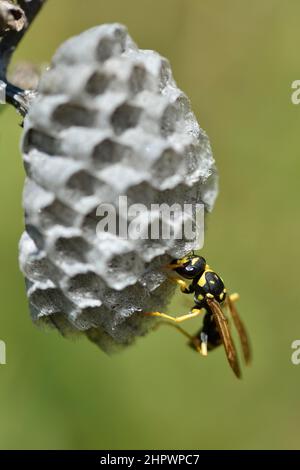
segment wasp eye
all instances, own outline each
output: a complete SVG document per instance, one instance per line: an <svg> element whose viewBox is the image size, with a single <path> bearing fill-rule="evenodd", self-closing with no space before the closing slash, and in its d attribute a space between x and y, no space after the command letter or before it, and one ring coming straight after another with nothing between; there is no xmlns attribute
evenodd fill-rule
<svg viewBox="0 0 300 470"><path fill-rule="evenodd" d="M189 273L193 274L196 270L197 269L193 266L188 264L188 265L184 267L185 271L188 273Z"/></svg>

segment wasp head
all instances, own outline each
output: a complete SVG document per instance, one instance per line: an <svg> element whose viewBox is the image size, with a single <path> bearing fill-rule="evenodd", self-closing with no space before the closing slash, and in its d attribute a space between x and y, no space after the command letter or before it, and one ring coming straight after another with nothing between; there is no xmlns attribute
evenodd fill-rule
<svg viewBox="0 0 300 470"><path fill-rule="evenodd" d="M173 260L169 266L170 268L175 270L178 274L185 278L190 279L200 276L204 272L207 267L206 261L203 257L192 254L190 254L180 259Z"/></svg>

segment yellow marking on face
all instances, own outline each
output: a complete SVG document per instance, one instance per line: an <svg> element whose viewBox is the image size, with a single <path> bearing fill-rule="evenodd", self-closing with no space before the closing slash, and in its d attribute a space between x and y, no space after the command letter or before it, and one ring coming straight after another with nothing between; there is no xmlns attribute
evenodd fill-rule
<svg viewBox="0 0 300 470"><path fill-rule="evenodd" d="M204 298L202 294L199 294L198 296L198 300L203 300L203 298Z"/></svg>
<svg viewBox="0 0 300 470"><path fill-rule="evenodd" d="M207 293L206 296L208 298L214 298L214 295L209 293Z"/></svg>
<svg viewBox="0 0 300 470"><path fill-rule="evenodd" d="M193 266L199 261L199 257L194 257L191 262L191 263Z"/></svg>
<svg viewBox="0 0 300 470"><path fill-rule="evenodd" d="M220 300L223 300L224 296L224 292L220 294Z"/></svg>
<svg viewBox="0 0 300 470"><path fill-rule="evenodd" d="M226 293L227 291L226 287L225 289L224 287L223 292Z"/></svg>

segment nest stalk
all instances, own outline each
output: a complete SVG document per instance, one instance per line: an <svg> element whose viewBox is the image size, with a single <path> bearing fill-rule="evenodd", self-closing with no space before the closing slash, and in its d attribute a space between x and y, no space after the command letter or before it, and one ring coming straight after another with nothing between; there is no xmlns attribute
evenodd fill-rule
<svg viewBox="0 0 300 470"><path fill-rule="evenodd" d="M40 11L46 0L19 0L18 4L4 0L0 0L0 91L2 103L8 103L14 106L17 111L24 117L27 113L29 106L36 93L34 90L25 90L18 87L9 82L7 78L7 70L13 54L22 39L28 30L34 19Z"/></svg>

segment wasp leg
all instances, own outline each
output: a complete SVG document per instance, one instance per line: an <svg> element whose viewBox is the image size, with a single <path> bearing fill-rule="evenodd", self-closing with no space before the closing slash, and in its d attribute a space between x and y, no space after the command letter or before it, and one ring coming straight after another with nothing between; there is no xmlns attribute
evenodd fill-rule
<svg viewBox="0 0 300 470"><path fill-rule="evenodd" d="M234 293L229 295L230 299L231 302L235 302L235 301L239 300L240 296L238 293Z"/></svg>
<svg viewBox="0 0 300 470"><path fill-rule="evenodd" d="M203 354L202 348L200 345L199 339L197 337L193 336L190 334L185 330L183 328L176 324L167 322L168 321L162 321L156 326L158 327L164 324L164 325L168 325L175 328L175 329L187 338L188 338L194 347L196 351L202 355L206 356L208 354Z"/></svg>
<svg viewBox="0 0 300 470"><path fill-rule="evenodd" d="M208 335L205 333L203 332L202 331L200 336L201 338L201 353L203 356L207 356L208 352L208 346L207 348L208 342Z"/></svg>
<svg viewBox="0 0 300 470"><path fill-rule="evenodd" d="M193 308L191 312L188 314L177 317L175 317L159 312L148 312L144 314L150 316L155 317L159 317L165 320L169 320L175 323L181 323L189 319L191 319L197 317L202 313L202 309L199 309Z"/></svg>
<svg viewBox="0 0 300 470"><path fill-rule="evenodd" d="M179 286L182 293L184 293L189 294L194 292L192 285L188 285L184 280L169 276L169 280L175 283Z"/></svg>

